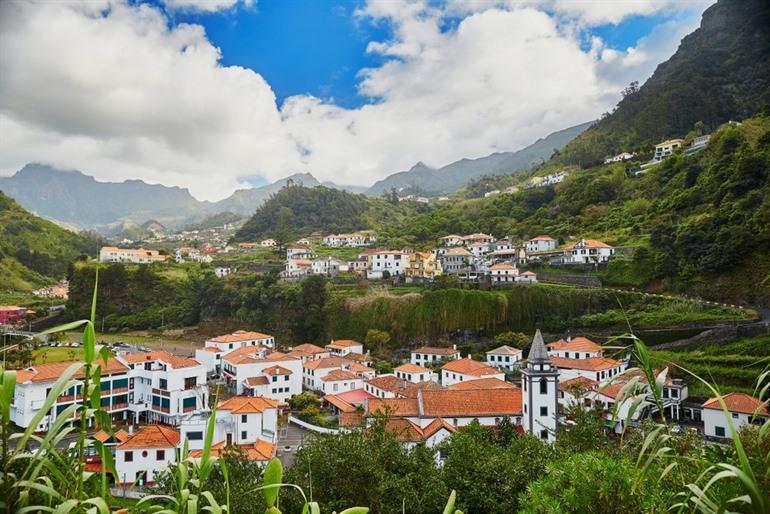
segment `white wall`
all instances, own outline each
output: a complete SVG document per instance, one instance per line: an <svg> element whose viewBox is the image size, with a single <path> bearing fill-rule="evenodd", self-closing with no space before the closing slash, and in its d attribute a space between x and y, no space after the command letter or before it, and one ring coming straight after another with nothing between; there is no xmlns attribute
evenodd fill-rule
<svg viewBox="0 0 770 514"><path fill-rule="evenodd" d="M170 464L176 462L176 449L172 447L165 448L125 449L116 448L115 462L116 470L118 474L118 482L126 484L132 484L136 479L138 475L141 471L146 471L147 479L148 483L155 481L156 475ZM133 458L132 461L126 461L127 454L131 454ZM159 460L158 455L158 451L162 451L164 455Z"/></svg>

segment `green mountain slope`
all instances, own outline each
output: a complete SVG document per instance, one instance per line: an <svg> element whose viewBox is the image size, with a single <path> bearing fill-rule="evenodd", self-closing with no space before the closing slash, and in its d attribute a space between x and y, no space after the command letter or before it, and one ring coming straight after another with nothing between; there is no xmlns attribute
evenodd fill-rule
<svg viewBox="0 0 770 514"><path fill-rule="evenodd" d="M96 243L31 214L23 209L12 199L0 191L0 290L27 291L48 284L65 276L69 264L80 255L87 253L94 256L97 250Z"/></svg>
<svg viewBox="0 0 770 514"><path fill-rule="evenodd" d="M403 190L430 195L451 193L463 187L473 180L486 175L500 175L528 169L549 159L555 151L562 149L566 144L589 127L594 122L588 122L553 133L516 152L503 152L476 159L462 159L437 169L430 168L422 163L418 163L408 171L393 174L377 182L365 192L369 195L376 196L392 189Z"/></svg>
<svg viewBox="0 0 770 514"><path fill-rule="evenodd" d="M684 38L675 54L667 61L659 65L653 75L638 91L627 94L614 111L569 143L558 158L558 163L588 166L601 163L604 157L624 151L650 151L654 145L668 138L681 137L691 131L696 123L701 122L707 132L730 120L741 119L754 115L770 104L770 3L765 0L720 0L704 12L700 28Z"/></svg>

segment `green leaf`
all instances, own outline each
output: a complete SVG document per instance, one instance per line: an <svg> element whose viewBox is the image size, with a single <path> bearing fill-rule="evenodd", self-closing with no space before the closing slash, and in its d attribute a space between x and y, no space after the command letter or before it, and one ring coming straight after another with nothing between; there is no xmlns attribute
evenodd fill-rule
<svg viewBox="0 0 770 514"><path fill-rule="evenodd" d="M369 508L363 507L353 507L345 510L339 513L340 514L366 514L369 512Z"/></svg>
<svg viewBox="0 0 770 514"><path fill-rule="evenodd" d="M263 492L266 503L268 507L273 507L277 500L279 493L279 489L278 485L282 482L282 465L279 459L274 457L266 466L263 476L263 487L265 487Z"/></svg>
<svg viewBox="0 0 770 514"><path fill-rule="evenodd" d="M452 490L450 494L450 496L446 505L444 509L443 514L452 514L454 507L456 499L456 491Z"/></svg>

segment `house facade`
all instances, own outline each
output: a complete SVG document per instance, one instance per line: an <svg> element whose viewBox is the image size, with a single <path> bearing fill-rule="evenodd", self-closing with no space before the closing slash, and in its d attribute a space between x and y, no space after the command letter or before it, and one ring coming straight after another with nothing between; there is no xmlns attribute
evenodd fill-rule
<svg viewBox="0 0 770 514"><path fill-rule="evenodd" d="M564 248L564 264L595 264L607 262L614 254L614 248L611 246L601 241L589 239L583 239L575 243L568 245Z"/></svg>

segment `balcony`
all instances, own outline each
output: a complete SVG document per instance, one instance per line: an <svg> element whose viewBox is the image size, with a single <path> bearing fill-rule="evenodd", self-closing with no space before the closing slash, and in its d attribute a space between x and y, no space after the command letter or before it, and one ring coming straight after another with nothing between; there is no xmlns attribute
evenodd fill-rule
<svg viewBox="0 0 770 514"><path fill-rule="evenodd" d="M128 408L128 404L127 402L123 402L123 403L114 404L109 407L105 410L112 411L120 410Z"/></svg>
<svg viewBox="0 0 770 514"><path fill-rule="evenodd" d="M126 393L130 390L129 389L128 387L121 387L123 388L118 388L112 389L110 394L114 394L112 395Z"/></svg>
<svg viewBox="0 0 770 514"><path fill-rule="evenodd" d="M184 407L183 410L184 413L192 412L196 410L196 407L194 406L190 406L188 407Z"/></svg>
<svg viewBox="0 0 770 514"><path fill-rule="evenodd" d="M164 413L170 413L170 408L168 407L157 406L153 406L153 410Z"/></svg>
<svg viewBox="0 0 770 514"><path fill-rule="evenodd" d="M166 397L170 397L170 392L162 389L153 388L151 392L155 395L158 395Z"/></svg>

